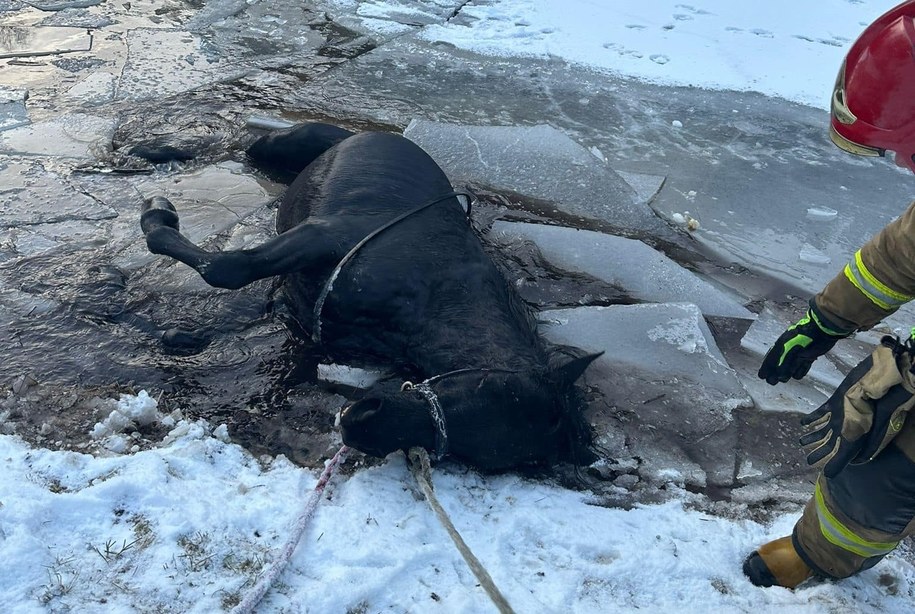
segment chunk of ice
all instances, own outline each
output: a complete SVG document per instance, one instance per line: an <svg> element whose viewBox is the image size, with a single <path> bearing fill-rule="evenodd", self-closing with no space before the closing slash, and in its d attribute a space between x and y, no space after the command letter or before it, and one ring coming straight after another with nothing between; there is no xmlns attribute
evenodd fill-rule
<svg viewBox="0 0 915 614"><path fill-rule="evenodd" d="M0 167L0 225L6 229L24 227L32 233L43 235L43 225L58 223L73 223L79 220L97 221L117 217L117 211L77 190L60 175L46 171L37 163L30 164L17 162ZM54 229L58 235L81 235L89 230L71 227ZM47 241L57 241L48 237ZM27 237L19 238L28 241Z"/></svg>
<svg viewBox="0 0 915 614"><path fill-rule="evenodd" d="M79 113L74 113L43 122L35 123L13 129L0 133L0 153L49 156L69 158L94 158L97 151L110 149L110 145L117 119L112 117L101 117Z"/></svg>
<svg viewBox="0 0 915 614"><path fill-rule="evenodd" d="M551 203L562 213L604 222L620 229L662 232L668 230L647 205L637 202L637 193L622 177L597 159L593 154L560 131L548 125L524 127L455 125L413 119L403 134L423 147L445 171L453 181L470 180Z"/></svg>
<svg viewBox="0 0 915 614"><path fill-rule="evenodd" d="M631 449L642 458L659 460L647 464L655 470L671 467L689 467L678 460L689 459L700 464L686 482L704 484L703 471L714 484L732 483L736 456L736 427L732 415L734 408L752 406L752 401L723 357L697 307L690 304L658 304L605 307L590 307L542 312L541 330L551 342L579 347L588 351L604 351L584 374L586 385L600 390L608 404L634 416L636 425L626 432ZM655 480L664 477L658 474L648 477Z"/></svg>
<svg viewBox="0 0 915 614"><path fill-rule="evenodd" d="M816 221L830 221L836 219L838 215L838 211L835 210L828 207L821 206L819 207L811 207L807 209L807 218Z"/></svg>
<svg viewBox="0 0 915 614"><path fill-rule="evenodd" d="M169 198L177 208L181 219L182 233L195 243L229 228L242 218L270 201L270 196L264 188L253 176L235 172L230 165L220 164L177 177L157 177L153 180L140 183L137 189L146 198L159 195Z"/></svg>
<svg viewBox="0 0 915 614"><path fill-rule="evenodd" d="M293 126L294 123L283 119L251 115L246 119L246 126L250 128L255 128L271 130L281 130Z"/></svg>
<svg viewBox="0 0 915 614"><path fill-rule="evenodd" d="M69 9L87 8L101 4L104 0L27 0L27 4L42 11L59 11Z"/></svg>
<svg viewBox="0 0 915 614"><path fill-rule="evenodd" d="M814 247L808 244L803 244L799 253L799 259L803 262L820 265L827 265L831 263L831 258L826 254Z"/></svg>
<svg viewBox="0 0 915 614"><path fill-rule="evenodd" d="M56 27L38 27L0 26L0 58L40 56L79 51L90 51L92 46L92 35L82 28Z"/></svg>
<svg viewBox="0 0 915 614"><path fill-rule="evenodd" d="M322 364L317 365L317 378L321 380L344 385L360 389L364 389L368 388L384 377L389 374L381 371L364 369L345 365L335 364Z"/></svg>
<svg viewBox="0 0 915 614"><path fill-rule="evenodd" d="M569 271L585 273L626 290L633 297L650 302L694 302L705 315L755 320L755 315L744 307L735 297L712 285L642 242L597 232L554 226L499 221L494 224L491 233L496 238L512 239L523 238L533 241L547 260L558 267Z"/></svg>
<svg viewBox="0 0 915 614"><path fill-rule="evenodd" d="M618 384L621 379L640 380L643 386L635 393L630 384L625 403L640 403L661 393L694 407L694 424L717 430L721 427L720 420L730 421L730 411L738 406L751 404L748 396L718 348L698 308L687 303L590 307L541 312L543 334L552 342L572 345L589 351L606 352L594 363L604 366L610 374L610 379L595 383L609 396L621 402Z"/></svg>
<svg viewBox="0 0 915 614"><path fill-rule="evenodd" d="M119 82L116 95L119 100L143 100L153 98L159 99L208 84L230 80L246 74L250 69L243 63L230 62L212 53L212 48L205 49L202 40L199 36L184 31L136 28L128 31L128 58Z"/></svg>
<svg viewBox="0 0 915 614"><path fill-rule="evenodd" d="M0 131L7 130L29 124L29 118L25 103L28 96L28 91L21 89L12 89L0 87Z"/></svg>

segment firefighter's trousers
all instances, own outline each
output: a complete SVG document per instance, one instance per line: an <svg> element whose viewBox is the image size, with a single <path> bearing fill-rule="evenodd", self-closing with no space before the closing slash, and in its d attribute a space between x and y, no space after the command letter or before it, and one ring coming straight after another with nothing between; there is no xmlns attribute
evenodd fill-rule
<svg viewBox="0 0 915 614"><path fill-rule="evenodd" d="M820 473L817 479L814 495L807 505L793 532L793 543L800 556L817 574L825 577L844 578L873 566L896 547L902 539L915 533L915 419L911 415L896 438L873 460L865 464L849 465L836 478L828 479Z"/></svg>

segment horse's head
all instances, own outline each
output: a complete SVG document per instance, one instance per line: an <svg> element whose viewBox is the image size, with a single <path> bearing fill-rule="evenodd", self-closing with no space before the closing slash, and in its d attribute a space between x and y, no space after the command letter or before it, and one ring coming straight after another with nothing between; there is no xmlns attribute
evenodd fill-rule
<svg viewBox="0 0 915 614"><path fill-rule="evenodd" d="M582 405L576 401L572 385L598 355L590 355L572 360L558 367L534 373L504 370L472 369L462 370L429 379L428 383L396 391L373 390L363 399L347 407L341 414L342 437L346 444L370 455L382 457L396 450L419 446L434 453L447 454L481 469L496 470L527 464L558 460L582 461L589 456L590 431L582 415Z"/></svg>

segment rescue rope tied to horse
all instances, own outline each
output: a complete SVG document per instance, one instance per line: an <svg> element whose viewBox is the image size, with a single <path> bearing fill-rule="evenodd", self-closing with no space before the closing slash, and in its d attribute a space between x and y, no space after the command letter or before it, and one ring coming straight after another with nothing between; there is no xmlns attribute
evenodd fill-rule
<svg viewBox="0 0 915 614"><path fill-rule="evenodd" d="M327 485L338 467L344 462L350 448L344 445L327 464L317 483L308 499L302 512L297 518L292 528L292 532L269 569L239 604L232 609L232 614L251 614L284 570L303 535L307 525L314 513ZM425 449L415 446L408 451L407 456L411 471L419 486L421 492L479 582L501 614L514 614L513 610L486 570L464 541L436 497L432 486L430 457Z"/></svg>

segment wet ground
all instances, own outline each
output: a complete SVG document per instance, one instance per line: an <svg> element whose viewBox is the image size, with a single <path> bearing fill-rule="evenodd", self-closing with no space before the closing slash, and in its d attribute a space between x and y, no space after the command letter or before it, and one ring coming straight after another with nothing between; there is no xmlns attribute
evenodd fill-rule
<svg viewBox="0 0 915 614"><path fill-rule="evenodd" d="M187 267L147 254L138 225L143 197L166 194L181 211L183 232L209 249L255 245L273 233L273 203L284 188L249 168L241 151L273 121L328 121L348 128L402 131L415 118L454 123L523 126L548 123L599 153L617 170L664 177L663 187L650 198L657 224L623 232L656 247L683 266L737 295L754 313L766 306L789 314L834 273L821 259L796 257L806 244L835 263L889 219L908 200L894 170L850 163L822 144L823 112L755 95L655 87L548 60L498 60L418 41L409 35L422 25L406 17L390 37L353 30L353 15L327 13L316 3L62 1L55 5L0 0L0 368L0 428L47 448L98 449L89 432L120 392L147 390L168 410L228 425L232 438L256 454L283 454L303 465L317 466L340 445L333 415L357 391L316 381L316 366L326 358L298 336L275 284L263 280L236 292L209 288ZM742 489L743 501L803 501L810 475L793 446L799 431L794 415L739 409L726 443L738 451L728 479L697 487L716 499L732 498L732 489L754 485L745 460L766 467L767 490ZM498 244L491 249L529 302L539 309L637 303L631 293L590 276L558 270L528 244ZM484 230L497 218L621 231L619 225L556 214L554 204L470 179L463 185L480 194L475 223ZM656 428L632 408L606 405L597 389L590 390L594 421L604 431L622 432L623 447ZM792 228L811 206L876 207L860 224L825 227L782 233L772 218ZM726 357L752 372L755 358L743 354L739 343L749 324L727 318L711 324ZM590 477L626 489L639 482L631 462L592 470ZM460 19L461 2L437 3L426 20ZM708 232L692 234L676 223L676 214L690 209ZM139 448L162 439L159 433L137 431L132 437ZM733 208L740 208L739 224L723 223Z"/></svg>

